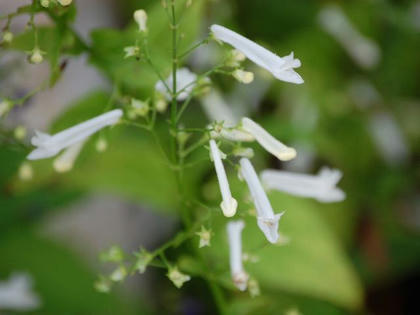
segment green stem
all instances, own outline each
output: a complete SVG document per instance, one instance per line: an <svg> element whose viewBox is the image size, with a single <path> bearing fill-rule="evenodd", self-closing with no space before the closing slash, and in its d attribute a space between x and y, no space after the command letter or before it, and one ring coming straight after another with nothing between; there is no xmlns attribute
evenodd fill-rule
<svg viewBox="0 0 420 315"><path fill-rule="evenodd" d="M178 59L181 59L187 56L188 55L197 48L204 44L207 44L209 40L209 38L207 37L194 45L178 56Z"/></svg>
<svg viewBox="0 0 420 315"><path fill-rule="evenodd" d="M172 21L171 25L172 35L172 91L171 114L171 137L172 135L171 148L173 161L176 165L177 161L176 151L177 143L177 131L176 133L177 125L176 119L177 117L177 97L176 93L177 89L177 80L176 76L177 68L177 29L175 7L175 0L171 0L171 7Z"/></svg>

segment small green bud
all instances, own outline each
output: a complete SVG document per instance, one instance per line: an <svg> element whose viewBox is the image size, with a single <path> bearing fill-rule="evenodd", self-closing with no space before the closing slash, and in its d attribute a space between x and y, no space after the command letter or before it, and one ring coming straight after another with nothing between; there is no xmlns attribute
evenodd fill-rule
<svg viewBox="0 0 420 315"><path fill-rule="evenodd" d="M97 281L95 281L94 286L95 290L102 293L109 293L111 289L112 283L109 279L101 275Z"/></svg>
<svg viewBox="0 0 420 315"><path fill-rule="evenodd" d="M11 43L14 37L13 33L7 30L3 34L3 39L2 37L3 42L8 44Z"/></svg>
<svg viewBox="0 0 420 315"><path fill-rule="evenodd" d="M134 270L138 271L141 274L145 272L148 265L153 259L153 255L149 252L143 248L138 252L134 253L137 259L134 265Z"/></svg>
<svg viewBox="0 0 420 315"><path fill-rule="evenodd" d="M111 280L115 282L119 282L124 280L127 275L127 270L125 266L123 265L121 265L115 269L110 275L110 280Z"/></svg>
<svg viewBox="0 0 420 315"><path fill-rule="evenodd" d="M104 262L122 262L124 259L124 253L122 249L118 246L117 245L113 245L106 251L101 253L100 256L100 260Z"/></svg>

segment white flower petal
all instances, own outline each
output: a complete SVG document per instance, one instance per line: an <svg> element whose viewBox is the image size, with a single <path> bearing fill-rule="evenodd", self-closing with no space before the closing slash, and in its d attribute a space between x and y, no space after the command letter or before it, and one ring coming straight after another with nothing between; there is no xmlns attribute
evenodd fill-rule
<svg viewBox="0 0 420 315"><path fill-rule="evenodd" d="M286 192L296 196L313 198L322 202L333 202L342 201L345 197L345 193L335 186L342 177L342 173L338 170L332 170L326 167L321 169L318 175L309 175L305 174L274 170L264 170L261 174L261 179L265 188Z"/></svg>
<svg viewBox="0 0 420 315"><path fill-rule="evenodd" d="M300 66L300 61L293 58L293 53L282 58L273 53L252 41L220 25L212 25L210 28L216 39L228 43L242 53L249 59L258 65L272 73L277 79L293 83L300 84L304 82L303 79L292 69Z"/></svg>
<svg viewBox="0 0 420 315"><path fill-rule="evenodd" d="M230 264L231 276L234 283L237 288L242 291L246 290L249 277L247 273L244 271L242 261L242 236L241 238L242 231L245 225L241 219L237 221L230 221L227 225L227 231L229 244L230 260Z"/></svg>
<svg viewBox="0 0 420 315"><path fill-rule="evenodd" d="M103 128L114 124L118 122L123 113L120 109L116 109L103 114L64 130L54 135L50 135L36 131L36 135L31 139L31 143L38 147L28 155L27 159L32 160L46 158L54 156L63 149L86 139L93 134Z"/></svg>
<svg viewBox="0 0 420 315"><path fill-rule="evenodd" d="M237 201L232 197L223 163L222 163L220 151L214 139L210 139L210 150L212 159L214 163L219 184L219 185L223 200L221 204L221 208L223 213L226 217L231 217L236 214L237 205Z"/></svg>
<svg viewBox="0 0 420 315"><path fill-rule="evenodd" d="M279 237L278 232L278 222L283 214L284 213L274 214L272 207L255 171L250 161L246 158L240 158L240 167L241 165L240 173L243 179L246 181L257 211L257 222L259 227L266 237L268 241L272 243L276 243Z"/></svg>
<svg viewBox="0 0 420 315"><path fill-rule="evenodd" d="M186 68L179 68L176 73L177 92L181 92L177 95L177 101L182 101L188 98L188 97L195 87L195 83L192 83L197 80L197 75ZM155 86L155 89L161 93L165 96L167 100L171 100L171 96L166 89L165 85L162 81L158 81ZM166 85L172 90L173 84L173 78L171 73L165 81ZM182 92L179 91L183 90Z"/></svg>
<svg viewBox="0 0 420 315"><path fill-rule="evenodd" d="M288 147L276 139L272 136L263 128L258 124L252 120L248 118L244 117L242 120L242 128L247 132L254 136L261 146L265 148L269 152L278 158L279 160L286 161L293 159L296 155L296 150L292 148Z"/></svg>

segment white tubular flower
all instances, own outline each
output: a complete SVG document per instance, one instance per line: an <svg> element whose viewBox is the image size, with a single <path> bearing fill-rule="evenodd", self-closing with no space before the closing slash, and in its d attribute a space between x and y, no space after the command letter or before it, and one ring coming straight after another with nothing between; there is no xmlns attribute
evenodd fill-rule
<svg viewBox="0 0 420 315"><path fill-rule="evenodd" d="M176 267L171 267L168 271L167 275L168 277L173 283L177 288L181 288L185 282L189 281L191 278L190 276L182 273L178 270L178 267L174 266Z"/></svg>
<svg viewBox="0 0 420 315"><path fill-rule="evenodd" d="M190 94L193 90L196 84L194 83L197 79L197 75L186 68L179 68L176 73L177 92L181 92L177 96L177 100L180 101L187 99ZM167 100L171 100L171 96L168 92L163 82L162 81L158 81L155 86L155 89L160 92L165 96ZM173 79L172 74L165 80L166 85L172 90L173 84Z"/></svg>
<svg viewBox="0 0 420 315"><path fill-rule="evenodd" d="M101 129L107 126L113 125L117 123L123 114L122 110L116 109L103 114L55 134L56 135L51 135L36 131L36 135L31 140L32 145L38 147L27 156L27 159L32 160L42 159L54 156L59 153L62 149L67 148L77 143L82 142L87 139L87 138Z"/></svg>
<svg viewBox="0 0 420 315"><path fill-rule="evenodd" d="M377 149L384 160L384 161L390 165L401 165L407 161L410 153L406 140L402 131L396 120L388 113L384 112L380 112L372 115L369 120L368 127L372 138Z"/></svg>
<svg viewBox="0 0 420 315"><path fill-rule="evenodd" d="M320 11L319 16L319 21L324 30L336 39L343 47L354 61L362 67L367 68L373 68L379 61L381 52L377 44L370 39L363 36L351 23L338 6L334 5L329 5Z"/></svg>
<svg viewBox="0 0 420 315"><path fill-rule="evenodd" d="M250 161L246 158L240 158L240 167L241 165L240 173L242 177L246 182L247 184L257 211L257 222L259 227L266 237L269 242L273 244L277 242L279 237L278 228L278 223L280 219L284 212L276 214L274 214L272 207L255 171Z"/></svg>
<svg viewBox="0 0 420 315"><path fill-rule="evenodd" d="M235 126L239 122L239 118L226 103L220 94L214 90L212 91L201 98L201 103L205 113L210 121L223 121L227 127L231 127Z"/></svg>
<svg viewBox="0 0 420 315"><path fill-rule="evenodd" d="M219 185L223 200L220 205L224 215L227 217L231 217L236 214L237 205L237 201L232 197L229 185L224 167L221 158L221 153L214 139L210 139L210 151L212 159L214 163L219 184Z"/></svg>
<svg viewBox="0 0 420 315"><path fill-rule="evenodd" d="M280 57L261 46L250 40L220 25L212 25L210 28L216 39L228 43L242 53L249 59L261 67L272 73L274 77L280 80L297 84L301 84L304 82L300 75L296 73L293 69L301 66L301 63L299 59L294 59L293 52L289 55L284 57Z"/></svg>
<svg viewBox="0 0 420 315"><path fill-rule="evenodd" d="M242 128L247 132L254 136L261 146L265 148L269 152L278 158L279 160L286 161L290 160L296 157L296 149L288 147L276 139L272 136L263 128L258 124L252 120L248 118L244 117L242 120Z"/></svg>
<svg viewBox="0 0 420 315"><path fill-rule="evenodd" d="M138 25L139 29L139 32L146 32L147 30L147 14L144 10L140 9L135 11L133 16L135 21Z"/></svg>
<svg viewBox="0 0 420 315"><path fill-rule="evenodd" d="M39 298L32 290L32 278L28 274L22 273L18 273L11 275L8 281L0 282L0 310L7 310L28 311L36 309L42 304Z"/></svg>
<svg viewBox="0 0 420 315"><path fill-rule="evenodd" d="M249 278L248 274L244 270L242 262L242 236L241 238L242 231L245 225L241 219L237 221L232 221L227 224L227 231L229 244L230 258L230 264L231 276L234 283L237 288L241 291L245 291L247 287L247 283Z"/></svg>
<svg viewBox="0 0 420 315"><path fill-rule="evenodd" d="M282 191L297 196L313 198L321 202L337 202L345 199L345 193L340 189L335 186L341 178L342 174L339 170L323 167L317 175L312 175L267 169L260 173L261 181L266 189Z"/></svg>
<svg viewBox="0 0 420 315"><path fill-rule="evenodd" d="M63 153L58 156L54 161L53 164L53 168L54 168L56 172L61 173L67 172L71 170L73 168L74 164L74 163L80 152L84 144L84 141L82 141L72 145L65 149Z"/></svg>

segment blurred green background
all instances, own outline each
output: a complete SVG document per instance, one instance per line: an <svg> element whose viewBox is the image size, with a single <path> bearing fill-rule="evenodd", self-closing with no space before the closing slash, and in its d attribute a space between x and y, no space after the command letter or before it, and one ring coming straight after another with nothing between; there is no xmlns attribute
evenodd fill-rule
<svg viewBox="0 0 420 315"><path fill-rule="evenodd" d="M226 290L230 314L285 314L295 307L301 314L418 314L417 289L420 277L420 189L419 184L420 122L420 2L375 0L343 1L265 0L194 0L181 23L183 49L206 36L211 23L226 25L283 56L292 51L303 62L299 71L306 83L298 86L270 80L247 63L245 68L257 71L255 82L245 89L226 77L216 76L211 80L233 104L240 106L282 141L295 145L302 158L294 164L279 163L256 146L255 166L259 170L271 166L315 174L324 165L340 169L344 175L339 185L348 194L345 202L325 204L276 192L269 195L275 210L287 210L279 229L291 242L281 247L266 247L257 252L259 263L246 263L246 269L261 283L261 296L250 299L249 294ZM26 271L34 277L34 288L42 300L42 307L29 313L36 314L216 314L215 306L205 283L196 277L179 291L167 279L162 270L150 268L145 276L135 277L109 294L98 293L92 288L96 275L107 270L96 258L101 250L117 242L129 252L144 244L150 251L172 237L180 226L174 206L177 192L172 172L164 166L158 149L149 134L136 129L118 126L107 132L108 150L100 155L94 148L95 136L83 150L72 171L65 174L54 173L49 159L32 163L34 174L30 181L19 180L18 171L29 150L11 138L16 124L38 119L32 126L55 132L102 112L109 98L112 82L118 81L124 94L145 98L151 95L157 78L145 64L123 58L123 48L133 43L135 34L131 16L135 9L144 8L148 13L152 57L166 75L170 70L170 35L166 16L158 0L109 1L79 0L62 18L65 24L73 24L88 44L89 50L59 27L52 27L48 17L40 21L40 46L46 51L52 82L64 80L66 85L52 91L56 96L37 108L37 95L12 112L9 118L0 122L0 281L6 280L13 271ZM339 6L355 28L378 45L381 57L374 67L363 68L334 37L320 26L319 11L333 3ZM11 47L0 47L0 93L15 99L28 92L26 81L40 82L37 76L24 76L21 67L29 67L8 57L15 53L18 60L25 60L22 51L33 49L32 34L22 28L16 30L16 38ZM186 174L187 192L211 205L217 205L219 197L212 166L207 160ZM227 247L224 231L226 221L220 215L212 224L215 235L211 248L202 251L210 264L228 277ZM203 72L222 54L222 49L212 42L185 62L192 71ZM202 127L208 122L198 101L194 101L183 121L187 127ZM262 237L252 221L244 237L245 251L261 245ZM90 86L82 72L89 66L106 79L103 84ZM186 255L173 254L186 269L192 268L186 245L180 249ZM239 196L244 194L244 187L231 168L233 192ZM0 15L11 12L14 0L4 0L0 5ZM158 132L166 140L164 118L160 117ZM89 86L80 96L78 80ZM73 60L87 60L73 69ZM196 154L197 159L207 154L204 149ZM18 80L11 79L16 71Z"/></svg>

